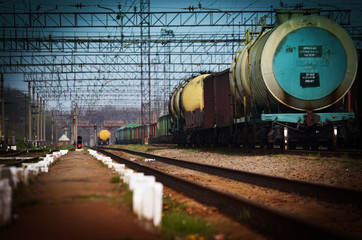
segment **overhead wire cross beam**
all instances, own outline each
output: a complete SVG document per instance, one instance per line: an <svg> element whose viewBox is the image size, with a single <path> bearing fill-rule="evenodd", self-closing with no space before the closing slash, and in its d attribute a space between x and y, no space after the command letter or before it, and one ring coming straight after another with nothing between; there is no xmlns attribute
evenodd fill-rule
<svg viewBox="0 0 362 240"><path fill-rule="evenodd" d="M244 30L250 26L254 26L260 17L268 15L267 27L273 24L273 11L228 11L206 10L171 12L149 12L149 0L139 2L139 11L123 10L120 6L115 12L110 8L101 8L93 12L61 12L61 8L54 12L0 12L0 73L23 73L25 80L32 82L40 94L52 95L60 101L78 100L87 104L91 101L99 105L108 103L121 106L130 105L142 109L146 118L141 122L148 123L155 108L155 103L163 93L166 100L173 87L186 77L201 71L220 71L229 67L234 54L244 37ZM118 94L118 100L112 101L106 96L109 92ZM113 81L112 86L118 85L118 87L108 87L108 81ZM168 31L170 35L160 32L161 28ZM338 11L329 11L328 16ZM123 94L127 90L134 94ZM90 86L83 92L84 85ZM338 18L342 21L349 18ZM133 102L128 100L134 96Z"/></svg>

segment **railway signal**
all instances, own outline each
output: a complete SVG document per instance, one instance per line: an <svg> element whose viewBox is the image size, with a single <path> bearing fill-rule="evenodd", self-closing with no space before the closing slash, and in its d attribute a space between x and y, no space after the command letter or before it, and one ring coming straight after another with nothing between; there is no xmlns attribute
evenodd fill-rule
<svg viewBox="0 0 362 240"><path fill-rule="evenodd" d="M77 138L77 148L80 149L82 148L82 138L83 137L79 136Z"/></svg>

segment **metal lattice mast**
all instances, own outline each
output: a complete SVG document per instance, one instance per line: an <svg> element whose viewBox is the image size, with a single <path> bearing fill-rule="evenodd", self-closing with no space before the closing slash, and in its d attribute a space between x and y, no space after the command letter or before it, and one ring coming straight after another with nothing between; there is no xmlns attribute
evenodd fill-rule
<svg viewBox="0 0 362 240"><path fill-rule="evenodd" d="M141 121L142 125L150 123L151 119L151 74L150 47L150 43L149 39L151 38L150 33L150 0L140 0L140 16L141 20L140 25L140 30L141 56Z"/></svg>
<svg viewBox="0 0 362 240"><path fill-rule="evenodd" d="M164 63L163 73L164 77L163 88L164 89L163 104L164 109L163 110L165 114L167 112L169 95L171 94L171 77L169 73L170 69L171 59L171 48L170 46L171 42L171 38L174 37L174 32L165 28L161 28L161 35L163 39L164 51Z"/></svg>

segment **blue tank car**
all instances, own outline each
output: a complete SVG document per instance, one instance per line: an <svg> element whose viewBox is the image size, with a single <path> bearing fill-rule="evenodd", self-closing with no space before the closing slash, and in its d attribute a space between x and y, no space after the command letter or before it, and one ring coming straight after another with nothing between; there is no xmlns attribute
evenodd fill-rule
<svg viewBox="0 0 362 240"><path fill-rule="evenodd" d="M258 111L261 111L260 122L271 122L272 126L268 130L268 144L275 144L293 149L300 143L305 148L317 148L321 145L325 145L331 148L335 148L338 138L338 132L345 132L344 128L345 122L355 117L353 112L343 111L337 111L336 107L324 110L340 101L347 93L351 87L355 79L357 71L357 54L353 42L345 30L334 21L318 15L318 10L277 10L276 27L267 31L263 31L254 39L250 41L237 53L231 66L229 75L231 92L244 109L248 108L247 103L251 105L252 111L247 115L254 119L258 118Z"/></svg>

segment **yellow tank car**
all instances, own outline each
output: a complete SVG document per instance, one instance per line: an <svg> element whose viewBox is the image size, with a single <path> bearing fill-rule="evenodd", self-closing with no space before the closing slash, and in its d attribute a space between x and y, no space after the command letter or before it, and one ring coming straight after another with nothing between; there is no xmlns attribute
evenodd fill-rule
<svg viewBox="0 0 362 240"><path fill-rule="evenodd" d="M184 119L184 114L189 111L193 111L197 109L203 110L204 106L203 95L203 79L210 74L203 74L189 80L179 85L177 89L171 94L169 106L170 111L174 119Z"/></svg>
<svg viewBox="0 0 362 240"><path fill-rule="evenodd" d="M105 130L101 130L98 134L98 145L108 145L109 143L110 133L109 131L104 129Z"/></svg>

